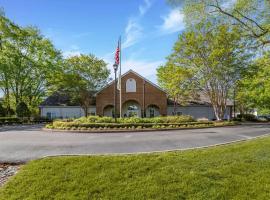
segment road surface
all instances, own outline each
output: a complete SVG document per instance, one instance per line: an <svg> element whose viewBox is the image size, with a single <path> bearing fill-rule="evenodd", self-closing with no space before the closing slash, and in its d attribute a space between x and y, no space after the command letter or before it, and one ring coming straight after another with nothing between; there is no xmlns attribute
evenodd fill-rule
<svg viewBox="0 0 270 200"><path fill-rule="evenodd" d="M240 140L251 139L255 137L270 134L270 124L258 124L254 125L242 125L230 127L225 127L201 129L144 132L122 133L71 133L43 131L41 125L32 125L4 127L0 127L0 162L25 162L30 160L52 155L92 154L128 153L135 153L161 151L176 150L201 147L231 142Z"/></svg>

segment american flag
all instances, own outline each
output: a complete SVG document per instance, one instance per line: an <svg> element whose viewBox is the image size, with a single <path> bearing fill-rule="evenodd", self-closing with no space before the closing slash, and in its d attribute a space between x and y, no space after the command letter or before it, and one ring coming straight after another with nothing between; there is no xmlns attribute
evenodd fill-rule
<svg viewBox="0 0 270 200"><path fill-rule="evenodd" d="M120 61L120 57L119 59L120 53L120 49L119 42L121 41L118 41L118 45L115 53L115 64L119 65Z"/></svg>

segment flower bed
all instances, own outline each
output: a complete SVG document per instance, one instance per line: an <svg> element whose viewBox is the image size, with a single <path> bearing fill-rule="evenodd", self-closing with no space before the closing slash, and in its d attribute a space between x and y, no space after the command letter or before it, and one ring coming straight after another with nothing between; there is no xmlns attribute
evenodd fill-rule
<svg viewBox="0 0 270 200"><path fill-rule="evenodd" d="M115 123L113 118L107 117L94 117L82 118L74 120L57 120L52 123L47 125L46 128L51 129L79 131L93 132L94 131L111 131L109 130L117 131L122 130L120 131L131 130L153 130L172 129L195 128L199 128L212 127L219 126L232 125L236 124L236 122L211 122L207 121L203 122L199 122L195 121L192 117L189 116L169 117L144 118L126 118L118 119L116 123Z"/></svg>
<svg viewBox="0 0 270 200"><path fill-rule="evenodd" d="M187 115L184 115L180 116L168 116L164 117L144 118L133 117L127 118L118 118L116 123L174 123L191 122L195 122L195 121L191 116ZM94 116L90 116L88 117L82 117L78 119L72 120L60 120L63 121L71 121L81 123L115 123L115 119L111 117L102 117Z"/></svg>

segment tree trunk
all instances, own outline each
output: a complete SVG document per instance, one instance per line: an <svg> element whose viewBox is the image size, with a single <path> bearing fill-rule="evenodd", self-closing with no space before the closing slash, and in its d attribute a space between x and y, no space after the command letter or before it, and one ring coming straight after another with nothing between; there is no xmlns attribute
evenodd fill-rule
<svg viewBox="0 0 270 200"><path fill-rule="evenodd" d="M174 96L174 109L173 113L175 113L172 115L176 115L176 98Z"/></svg>
<svg viewBox="0 0 270 200"><path fill-rule="evenodd" d="M10 103L10 98L9 89L8 88L4 89L6 90L6 95L7 109L6 107L7 111L7 116L10 116L10 106L11 108Z"/></svg>
<svg viewBox="0 0 270 200"><path fill-rule="evenodd" d="M84 114L85 117L88 117L88 107L87 106L83 106Z"/></svg>
<svg viewBox="0 0 270 200"><path fill-rule="evenodd" d="M226 107L226 105L220 105L212 103L212 108L213 106L214 113L216 117L217 121L222 121L225 113Z"/></svg>

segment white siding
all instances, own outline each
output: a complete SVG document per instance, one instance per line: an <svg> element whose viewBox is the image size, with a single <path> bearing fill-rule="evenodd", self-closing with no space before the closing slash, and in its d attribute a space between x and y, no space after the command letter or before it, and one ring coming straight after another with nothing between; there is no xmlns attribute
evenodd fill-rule
<svg viewBox="0 0 270 200"><path fill-rule="evenodd" d="M195 118L195 119L206 118L209 120L211 120L215 119L215 116L213 108L210 106L182 106L176 108L176 114L178 113L184 115L189 115ZM172 106L168 106L167 109L167 115L173 115L174 109L174 107ZM229 113L230 115L229 107L227 107L225 115L224 114L224 119L229 119Z"/></svg>
<svg viewBox="0 0 270 200"><path fill-rule="evenodd" d="M51 113L52 118L78 118L84 116L84 112L82 108L81 107L73 106L45 106L40 108L41 110L41 116L43 117L47 117L49 112L50 113ZM93 114L97 113L96 112L96 107L90 107L88 111L89 115L92 113Z"/></svg>

